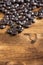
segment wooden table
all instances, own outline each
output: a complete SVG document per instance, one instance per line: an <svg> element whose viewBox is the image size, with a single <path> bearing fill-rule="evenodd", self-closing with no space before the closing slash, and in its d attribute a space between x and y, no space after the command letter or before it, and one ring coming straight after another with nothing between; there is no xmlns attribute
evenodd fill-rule
<svg viewBox="0 0 43 65"><path fill-rule="evenodd" d="M12 64L16 65L14 64L23 65L43 65L43 19L41 20L36 20L35 18L36 23L33 24L29 27L31 28L26 29L21 33L15 36L11 36L7 34L6 33L7 28L8 30L8 26L7 25L6 29L1 30L0 28L0 65L14 65ZM24 35L26 34L31 34L31 37L34 38L34 34L38 35L37 36L37 39L35 43L32 44L30 38L29 40L29 35ZM1 19L2 15L2 13L0 16ZM3 62L3 63L2 64L2 62Z"/></svg>

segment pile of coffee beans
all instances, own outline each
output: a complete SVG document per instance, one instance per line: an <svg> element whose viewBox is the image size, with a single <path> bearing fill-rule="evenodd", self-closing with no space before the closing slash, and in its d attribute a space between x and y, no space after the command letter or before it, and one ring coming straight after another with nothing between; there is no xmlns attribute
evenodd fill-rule
<svg viewBox="0 0 43 65"><path fill-rule="evenodd" d="M5 15L3 19L1 20L0 21L0 29L4 29L6 26L7 25L11 27L7 30L7 33L13 35L17 35L17 34L22 32L25 28L29 28L32 23L35 23L34 19L37 17L40 19L42 19L43 17L43 0L0 0L0 12L4 13ZM38 11L32 11L37 8L42 8Z"/></svg>

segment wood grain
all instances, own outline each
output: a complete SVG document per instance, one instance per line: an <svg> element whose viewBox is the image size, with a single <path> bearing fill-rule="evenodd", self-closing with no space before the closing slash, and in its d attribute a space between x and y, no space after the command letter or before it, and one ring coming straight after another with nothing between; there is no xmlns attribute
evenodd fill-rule
<svg viewBox="0 0 43 65"><path fill-rule="evenodd" d="M21 33L15 36L11 36L7 34L6 35L6 30L8 29L8 25L6 28L6 29L1 30L0 31L0 65L43 65L43 19L41 20L36 20L35 18L36 23L33 24L29 27L31 28L26 29ZM33 44L31 44L31 40L30 40L28 35L27 36L23 34L30 34L33 36L35 33L37 35L37 39L35 43ZM0 18L2 16L1 14ZM39 59L41 60L38 60Z"/></svg>

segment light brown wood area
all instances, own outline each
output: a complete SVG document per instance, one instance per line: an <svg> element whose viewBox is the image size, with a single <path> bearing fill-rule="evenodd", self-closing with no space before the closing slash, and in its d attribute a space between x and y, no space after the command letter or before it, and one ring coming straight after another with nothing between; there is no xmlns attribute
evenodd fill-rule
<svg viewBox="0 0 43 65"><path fill-rule="evenodd" d="M33 24L29 27L31 28L26 29L21 33L15 36L11 36L7 34L6 33L7 28L8 30L8 26L7 25L6 29L1 30L0 28L0 65L43 65L43 19L39 20L36 20L35 18L36 23ZM29 34L31 34L31 38L34 39L35 38L34 34L38 35L37 36L36 42L32 44L30 38L29 38ZM0 16L1 17L2 17L2 13ZM24 35L27 34L28 34L28 35Z"/></svg>

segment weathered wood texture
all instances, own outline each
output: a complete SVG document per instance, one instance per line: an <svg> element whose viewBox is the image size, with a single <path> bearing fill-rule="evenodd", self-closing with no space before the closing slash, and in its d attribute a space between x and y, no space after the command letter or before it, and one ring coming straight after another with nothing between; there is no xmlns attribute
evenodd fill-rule
<svg viewBox="0 0 43 65"><path fill-rule="evenodd" d="M8 27L6 27L6 29L3 30L0 30L0 62L6 62L6 64L3 63L0 63L0 65L2 65L3 64L3 65L13 65L14 64L15 65L16 63L19 63L17 65L32 65L33 62L33 65L43 65L43 60L41 60L41 61L40 60L37 60L37 62L35 60L34 61L28 61L33 59L43 59L43 19L42 20L35 20L37 22L31 25L30 28L26 29L23 32L18 35L15 36L11 36L5 33L6 32L6 30ZM31 40L29 39L29 36L24 35L25 33L28 33L29 34L31 33L32 37L34 33L37 34L37 39L36 42L34 44L31 44ZM8 61L12 61L12 62L9 63L7 63ZM15 61L13 62L13 61ZM41 64L40 63L41 62ZM1 17L1 16L0 16ZM39 61L40 61L40 62Z"/></svg>

